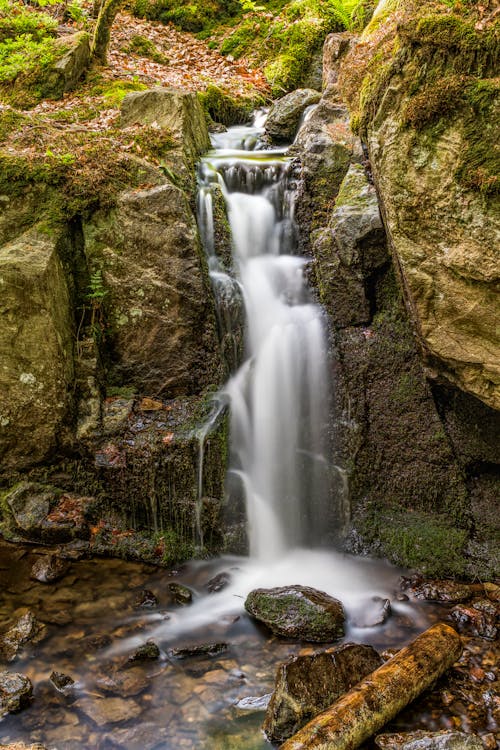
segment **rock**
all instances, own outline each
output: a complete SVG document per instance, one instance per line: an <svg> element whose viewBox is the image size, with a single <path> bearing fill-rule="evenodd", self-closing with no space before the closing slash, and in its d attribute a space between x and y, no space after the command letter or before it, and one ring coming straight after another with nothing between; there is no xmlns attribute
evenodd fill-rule
<svg viewBox="0 0 500 750"><path fill-rule="evenodd" d="M207 385L219 382L221 364L218 352L215 309L210 290L207 268L200 248L196 222L186 195L179 187L165 180L165 184L153 188L122 193L112 211L98 211L84 225L86 254L90 262L102 270L104 285L109 294L107 301L109 329L108 344L113 350L113 376L117 382L132 383L138 390L168 398L201 392Z"/></svg>
<svg viewBox="0 0 500 750"><path fill-rule="evenodd" d="M456 602L463 602L468 600L473 596L474 588L469 585L452 581L441 581L430 580L410 589L416 598L431 601Z"/></svg>
<svg viewBox="0 0 500 750"><path fill-rule="evenodd" d="M57 41L64 53L48 70L44 71L41 87L41 95L45 98L59 98L66 92L72 90L88 67L90 62L90 42L88 32L80 32L62 37Z"/></svg>
<svg viewBox="0 0 500 750"><path fill-rule="evenodd" d="M8 713L17 712L26 706L30 702L33 690L32 684L28 677L18 673L4 672L0 672L0 718Z"/></svg>
<svg viewBox="0 0 500 750"><path fill-rule="evenodd" d="M131 667L123 671L119 670L100 675L96 681L96 685L99 689L109 693L115 694L123 698L137 695L143 692L149 686L149 681L142 668L135 667Z"/></svg>
<svg viewBox="0 0 500 750"><path fill-rule="evenodd" d="M131 416L134 403L133 399L117 398L107 398L103 406L103 410L102 431L104 435L111 436L124 431L127 427Z"/></svg>
<svg viewBox="0 0 500 750"><path fill-rule="evenodd" d="M177 604L183 606L190 604L192 601L192 591L188 587L181 584L175 583L169 583L167 587L169 592L172 597L173 601Z"/></svg>
<svg viewBox="0 0 500 750"><path fill-rule="evenodd" d="M134 653L128 658L128 663L147 661L157 660L160 656L160 650L156 643L149 639L146 643L138 647Z"/></svg>
<svg viewBox="0 0 500 750"><path fill-rule="evenodd" d="M225 588L230 584L231 578L230 574L226 572L222 572L212 578L207 582L206 587L209 593L215 593Z"/></svg>
<svg viewBox="0 0 500 750"><path fill-rule="evenodd" d="M59 672L53 671L49 678L50 681L59 692L65 693L69 691L75 683L73 679L68 675Z"/></svg>
<svg viewBox="0 0 500 750"><path fill-rule="evenodd" d="M46 628L43 624L39 622L31 611L26 611L17 621L0 639L0 652L6 661L11 662L15 660L24 645L31 642L37 642L43 639L46 634Z"/></svg>
<svg viewBox="0 0 500 750"><path fill-rule="evenodd" d="M356 37L348 32L343 32L339 33L331 33L326 37L323 48L323 89L326 90L337 84L340 64L343 58L356 41Z"/></svg>
<svg viewBox="0 0 500 750"><path fill-rule="evenodd" d="M287 586L270 589L257 589L250 592L245 602L245 608L250 615L267 626L275 635L303 640L324 642L336 640L344 635L344 612L341 602L325 593L309 587L297 586Z"/></svg>
<svg viewBox="0 0 500 750"><path fill-rule="evenodd" d="M48 555L38 559L33 565L30 574L31 578L43 583L53 583L61 579L66 574L70 567L70 563L56 555Z"/></svg>
<svg viewBox="0 0 500 750"><path fill-rule="evenodd" d="M129 93L124 99L121 106L121 113L120 126L124 127L156 123L161 128L167 129L183 144L183 148L188 152L190 157L194 160L202 153L210 148L210 141L204 113L202 107L196 94L172 87L166 88L159 87L145 91Z"/></svg>
<svg viewBox="0 0 500 750"><path fill-rule="evenodd" d="M450 617L456 624L457 628L460 632L470 632L474 635L492 640L496 638L498 633L497 619L496 616L469 606L461 605L457 605L451 610Z"/></svg>
<svg viewBox="0 0 500 750"><path fill-rule="evenodd" d="M266 710L272 697L271 693L262 696L256 697L246 697L241 699L235 704L235 708L246 712L253 711L261 711Z"/></svg>
<svg viewBox="0 0 500 750"><path fill-rule="evenodd" d="M385 231L381 220L375 188L369 183L362 165L352 164L340 186L335 205L327 227L316 234L313 250L316 261L316 275L322 301L330 312L334 325L339 328L370 323L373 303L371 279L376 272L389 263L389 257L386 245Z"/></svg>
<svg viewBox="0 0 500 750"><path fill-rule="evenodd" d="M461 35L475 51L472 65L461 47L443 45L449 22L447 10L426 2L401 17L395 6L381 2L359 45L346 56L339 79L340 87L350 106L368 150L391 248L397 261L405 296L431 377L450 382L496 409L500 408L500 364L493 354L500 347L500 332L490 324L498 315L498 299L494 291L498 282L498 164L494 150L499 137L497 68L494 31L491 38L477 26L479 17L453 16ZM479 111L472 94L461 97L461 75L467 75L469 91L489 89ZM414 69L426 65L427 75L416 84Z"/></svg>
<svg viewBox="0 0 500 750"><path fill-rule="evenodd" d="M0 346L0 461L3 470L14 469L18 471L38 463L50 456L57 444L65 439L64 425L69 417L72 404L73 358L74 336L68 286L57 250L59 238L57 234L49 235L36 226L0 248L0 276L2 280Z"/></svg>
<svg viewBox="0 0 500 750"><path fill-rule="evenodd" d="M280 742L290 737L311 719L326 708L363 678L382 664L381 658L371 646L348 643L341 646L310 655L293 657L278 667L275 688L265 717L264 730L270 742Z"/></svg>
<svg viewBox="0 0 500 750"><path fill-rule="evenodd" d="M154 608L154 607L158 606L158 600L156 596L150 591L145 589L139 592L136 597L133 604L134 609Z"/></svg>
<svg viewBox="0 0 500 750"><path fill-rule="evenodd" d="M22 742L13 742L15 743L4 744L0 744L0 748L3 750L47 750L46 747L38 743L28 745Z"/></svg>
<svg viewBox="0 0 500 750"><path fill-rule="evenodd" d="M480 737L476 735L460 732L450 731L428 732L419 730L415 732L406 732L394 734L386 734L378 735L375 739L377 746L383 750L484 750Z"/></svg>
<svg viewBox="0 0 500 750"><path fill-rule="evenodd" d="M121 723L139 717L142 711L140 706L129 698L125 699L117 697L91 698L84 697L75 702L74 706L83 713L100 727L106 726L108 724Z"/></svg>
<svg viewBox="0 0 500 750"><path fill-rule="evenodd" d="M390 600L379 597L373 597L370 602L365 604L361 611L357 612L351 619L351 623L354 627L363 628L370 628L385 623L391 614L391 607Z"/></svg>
<svg viewBox="0 0 500 750"><path fill-rule="evenodd" d="M321 98L321 94L317 91L310 89L297 89L274 102L269 112L265 125L265 131L272 143L291 143L295 136L299 125L300 119L305 109L309 106L318 103Z"/></svg>
<svg viewBox="0 0 500 750"><path fill-rule="evenodd" d="M228 644L223 642L214 643L200 644L183 647L170 648L167 652L169 657L177 659L183 659L202 655L211 656L215 656L225 652L228 650Z"/></svg>

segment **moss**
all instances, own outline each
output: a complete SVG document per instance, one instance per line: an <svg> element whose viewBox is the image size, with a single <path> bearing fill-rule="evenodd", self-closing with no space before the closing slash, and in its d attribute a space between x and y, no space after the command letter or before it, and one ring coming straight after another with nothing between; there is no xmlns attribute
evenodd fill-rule
<svg viewBox="0 0 500 750"><path fill-rule="evenodd" d="M213 26L240 14L242 10L237 0L206 0L202 3L190 2L179 3L175 0L134 0L133 11L137 17L152 20L158 20L165 24L172 23L182 30L195 33L205 31Z"/></svg>
<svg viewBox="0 0 500 750"><path fill-rule="evenodd" d="M237 98L218 86L210 84L204 92L199 92L198 97L205 111L212 120L226 125L230 125L247 122L252 112L257 106L264 104L264 98L260 96L250 96L246 97L242 96Z"/></svg>
<svg viewBox="0 0 500 750"><path fill-rule="evenodd" d="M4 108L0 110L0 143L4 141L10 133L15 132L26 119L22 114L14 109L8 108Z"/></svg>
<svg viewBox="0 0 500 750"><path fill-rule="evenodd" d="M459 577L463 575L467 564L465 551L468 535L466 530L458 528L450 517L405 510L396 507L387 513L387 509L379 513L372 510L367 513L366 520L361 522L364 527L362 532L371 543L378 541L380 553L396 564L415 569L426 575L440 577L451 575Z"/></svg>
<svg viewBox="0 0 500 750"><path fill-rule="evenodd" d="M115 107L119 107L125 96L130 92L147 90L147 86L138 81L122 80L112 80L114 81L101 80L89 90L91 96L99 95L103 97L105 103L110 106Z"/></svg>
<svg viewBox="0 0 500 750"><path fill-rule="evenodd" d="M141 35L135 35L131 38L130 43L123 48L124 51L143 57L150 59L155 62L161 64L168 64L169 60L168 59L149 38Z"/></svg>

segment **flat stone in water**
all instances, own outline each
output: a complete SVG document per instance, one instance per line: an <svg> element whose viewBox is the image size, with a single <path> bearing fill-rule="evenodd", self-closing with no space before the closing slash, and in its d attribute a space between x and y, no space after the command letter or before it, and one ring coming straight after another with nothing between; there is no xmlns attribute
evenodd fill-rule
<svg viewBox="0 0 500 750"><path fill-rule="evenodd" d="M78 700L75 704L76 708L85 714L99 726L104 726L110 724L118 723L137 718L141 714L142 710L140 706L135 702L129 699L125 699L118 697L109 697L93 699L86 697Z"/></svg>
<svg viewBox="0 0 500 750"><path fill-rule="evenodd" d="M60 580L67 572L70 566L69 562L60 558L55 555L47 555L40 558L33 564L30 577L38 582L50 584Z"/></svg>
<svg viewBox="0 0 500 750"><path fill-rule="evenodd" d="M119 670L109 674L101 674L96 681L96 686L100 689L108 693L114 694L124 698L140 694L145 690L149 683L149 679L145 676L142 668L132 667L123 671Z"/></svg>
<svg viewBox="0 0 500 750"><path fill-rule="evenodd" d="M309 587L296 585L266 589L255 589L246 597L245 608L250 615L267 626L274 634L289 638L317 642L331 642L343 637L345 616L342 603L324 592Z"/></svg>
<svg viewBox="0 0 500 750"><path fill-rule="evenodd" d="M150 640L144 644L138 647L134 653L128 658L128 663L131 663L141 661L149 661L158 659L160 655L160 651L158 645Z"/></svg>
<svg viewBox="0 0 500 750"><path fill-rule="evenodd" d="M213 656L223 653L228 650L228 644L224 642L216 642L218 643L213 643L194 645L184 647L172 648L168 649L168 656L177 659L183 659L202 655Z"/></svg>
<svg viewBox="0 0 500 750"><path fill-rule="evenodd" d="M483 745L479 736L461 732L445 731L433 732L417 731L414 732L378 735L375 739L376 744L383 750L484 750Z"/></svg>

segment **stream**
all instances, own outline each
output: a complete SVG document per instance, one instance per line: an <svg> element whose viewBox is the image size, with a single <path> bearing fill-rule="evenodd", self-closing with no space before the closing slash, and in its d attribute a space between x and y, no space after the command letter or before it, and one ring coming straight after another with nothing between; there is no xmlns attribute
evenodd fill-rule
<svg viewBox="0 0 500 750"><path fill-rule="evenodd" d="M0 722L0 740L40 741L50 750L195 750L263 750L271 747L262 734L263 697L272 691L276 666L293 654L314 652L319 646L278 639L249 618L243 608L245 597L254 588L293 584L313 586L342 600L348 617L345 641L367 643L382 651L399 648L436 621L445 618L449 606L410 599L401 592L399 578L407 573L383 561L348 556L328 549L333 534L330 487L335 468L329 465L330 392L328 350L322 310L315 303L304 279L305 259L298 256L294 210L295 186L293 167L284 149L264 149L261 140L263 120L260 116L251 127L238 127L213 137L214 149L200 163L199 222L218 306L221 335L232 336L235 326L230 310L243 303L247 322L242 362L232 351L231 376L221 396L231 404L231 480L246 500L250 558L227 557L206 561L193 561L167 572L147 565L107 559L74 559L62 580L49 585L30 579L31 566L43 550L0 543L0 630L5 630L28 607L47 627L40 642L28 645L11 668L28 675L34 684L34 700L29 708ZM424 700L399 716L397 728L471 726L468 709L450 701L448 710L433 711ZM231 264L216 256L213 212L214 190L221 191L227 206L234 253ZM150 638L160 648L159 656L146 662L130 659ZM72 676L75 684L61 693L48 679L53 670ZM173 582L189 587L194 601L180 606L169 587ZM382 600L390 600L391 614L385 622L375 625ZM209 645L209 653L185 654L174 649ZM479 717L472 729L489 731L489 717Z"/></svg>

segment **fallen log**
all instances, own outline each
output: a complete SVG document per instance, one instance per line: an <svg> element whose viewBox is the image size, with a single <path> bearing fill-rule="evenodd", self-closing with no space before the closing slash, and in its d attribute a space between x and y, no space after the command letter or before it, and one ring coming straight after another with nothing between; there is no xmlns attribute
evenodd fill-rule
<svg viewBox="0 0 500 750"><path fill-rule="evenodd" d="M393 718L448 669L462 655L461 637L449 625L438 623L427 630L378 669L371 673L340 699L314 718L281 746L281 750L354 750Z"/></svg>

